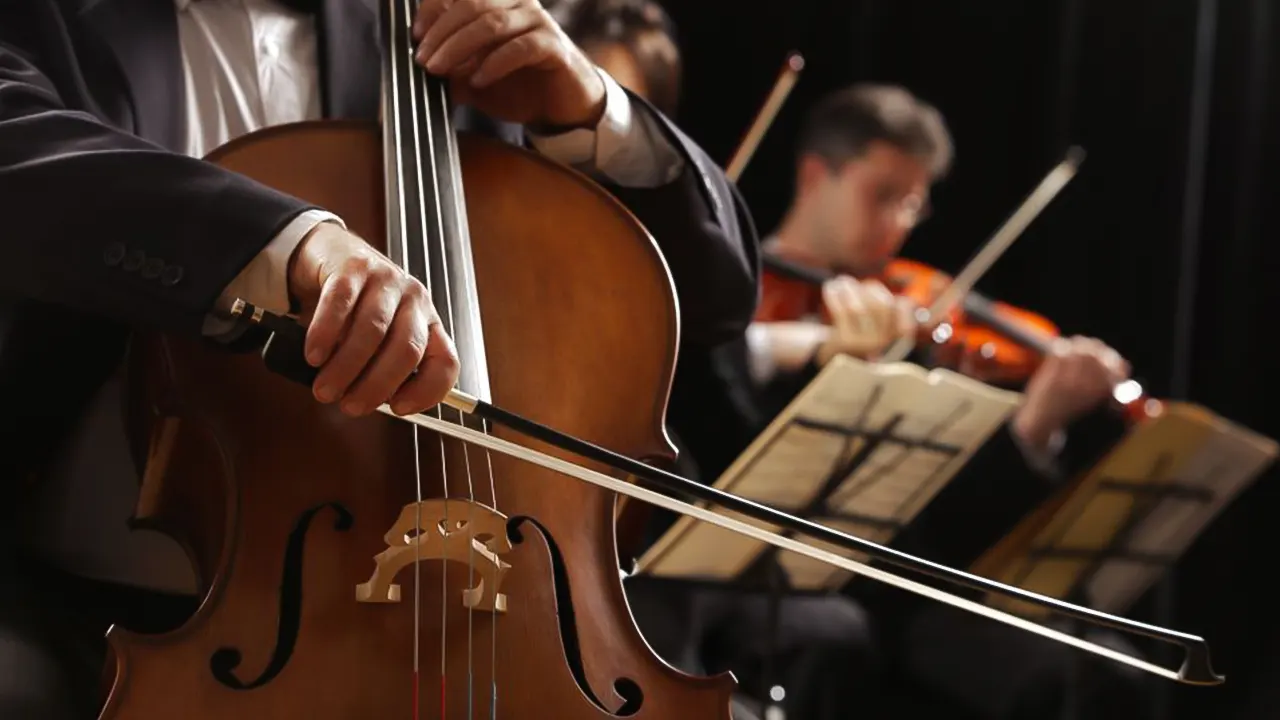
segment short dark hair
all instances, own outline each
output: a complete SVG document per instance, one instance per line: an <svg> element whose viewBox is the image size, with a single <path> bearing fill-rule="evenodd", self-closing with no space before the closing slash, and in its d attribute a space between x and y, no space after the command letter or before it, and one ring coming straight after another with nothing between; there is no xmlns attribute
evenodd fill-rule
<svg viewBox="0 0 1280 720"><path fill-rule="evenodd" d="M945 176L950 168L954 153L952 139L941 113L933 106L898 85L857 84L829 94L810 110L801 130L798 149L800 155L813 154L822 158L833 168L838 168L850 161L863 155L874 141L882 141L924 161L928 166L935 181Z"/></svg>
<svg viewBox="0 0 1280 720"><path fill-rule="evenodd" d="M678 106L682 77L682 61L673 24L664 9L652 0L559 0L550 4L549 10L573 41L586 50L595 45L617 44L625 48L638 64L654 105L665 114L674 115Z"/></svg>

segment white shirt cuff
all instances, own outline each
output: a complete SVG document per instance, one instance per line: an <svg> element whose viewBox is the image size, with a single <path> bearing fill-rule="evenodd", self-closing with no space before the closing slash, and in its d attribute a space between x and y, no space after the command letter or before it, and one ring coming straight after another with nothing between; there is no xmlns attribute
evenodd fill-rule
<svg viewBox="0 0 1280 720"><path fill-rule="evenodd" d="M224 290L217 302L218 309L226 312L237 298L276 314L287 314L290 308L288 289L288 263L294 251L303 239L321 222L333 222L345 228L345 223L335 215L325 211L312 209L303 212L286 225L236 277ZM203 328L204 335L215 336L227 334L235 326L232 321L211 314L207 316Z"/></svg>
<svg viewBox="0 0 1280 720"><path fill-rule="evenodd" d="M756 323L751 323L745 331L745 339L748 351L748 369L752 380L758 386L766 384L776 375L777 369L773 356L770 337L767 326Z"/></svg>
<svg viewBox="0 0 1280 720"><path fill-rule="evenodd" d="M682 172L684 161L658 125L658 120L635 106L620 85L604 71L596 68L605 85L606 98L604 114L595 129L579 129L552 136L539 135L530 131L525 132L531 144L540 153L558 162L591 175L601 176L620 186L636 188L658 187L674 180Z"/></svg>

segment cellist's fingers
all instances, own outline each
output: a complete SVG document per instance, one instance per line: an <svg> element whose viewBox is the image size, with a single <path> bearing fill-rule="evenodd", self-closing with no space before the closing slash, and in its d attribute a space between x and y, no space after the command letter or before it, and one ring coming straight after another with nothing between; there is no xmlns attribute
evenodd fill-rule
<svg viewBox="0 0 1280 720"><path fill-rule="evenodd" d="M400 415L421 412L441 402L456 383L460 366L455 346L440 322L433 322L429 331L426 351L416 373L403 384L389 402L393 412Z"/></svg>

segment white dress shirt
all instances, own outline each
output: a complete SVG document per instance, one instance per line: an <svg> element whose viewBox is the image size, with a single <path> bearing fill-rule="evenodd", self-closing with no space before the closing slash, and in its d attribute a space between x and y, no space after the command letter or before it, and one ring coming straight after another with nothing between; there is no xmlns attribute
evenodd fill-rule
<svg viewBox="0 0 1280 720"><path fill-rule="evenodd" d="M321 114L317 38L314 18L282 7L272 0L176 0L186 91L186 153L197 158L241 135L272 125L320 118ZM192 593L197 588L188 562L176 543L158 534L126 528L137 502L139 482L128 453L122 418L122 384L118 375L101 389L44 482L29 514L28 542L36 552L68 571L90 578L178 593ZM535 149L557 161L628 187L655 187L671 181L683 170L683 159L649 115L635 110L620 86L602 71L607 94L605 115L595 130L583 129L552 137L528 136ZM296 218L259 254L223 292L223 300L238 297L281 313L288 309L286 266L293 249L318 221L342 221L327 212L309 211ZM219 332L218 322L209 320L205 332Z"/></svg>

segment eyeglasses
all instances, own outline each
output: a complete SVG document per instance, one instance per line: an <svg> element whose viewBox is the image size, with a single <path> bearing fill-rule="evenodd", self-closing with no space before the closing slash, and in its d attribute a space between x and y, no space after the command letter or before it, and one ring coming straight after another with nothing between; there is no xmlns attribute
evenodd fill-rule
<svg viewBox="0 0 1280 720"><path fill-rule="evenodd" d="M915 194L908 194L904 196L896 189L886 187L880 189L877 193L877 208L881 211L891 215L901 224L909 228L914 228L930 217L932 209L928 199Z"/></svg>

